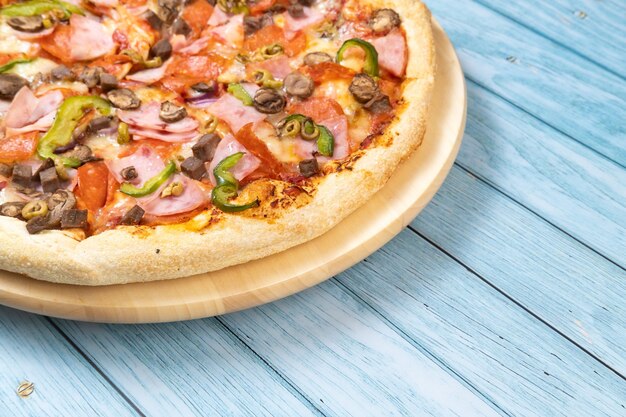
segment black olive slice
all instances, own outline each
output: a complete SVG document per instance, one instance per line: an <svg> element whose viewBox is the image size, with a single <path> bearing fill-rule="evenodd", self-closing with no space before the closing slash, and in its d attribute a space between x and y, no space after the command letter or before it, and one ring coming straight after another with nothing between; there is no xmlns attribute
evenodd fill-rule
<svg viewBox="0 0 626 417"><path fill-rule="evenodd" d="M333 58L329 54L322 52L312 52L305 55L303 59L305 65L313 66L325 62L332 62Z"/></svg>
<svg viewBox="0 0 626 417"><path fill-rule="evenodd" d="M15 30L25 32L34 33L42 31L44 29L44 25L42 17L38 15L33 16L18 16L8 19L7 24Z"/></svg>
<svg viewBox="0 0 626 417"><path fill-rule="evenodd" d="M161 104L159 118L165 122L169 123L173 123L181 120L187 116L187 111L184 106L179 106L175 104L170 101L166 101Z"/></svg>
<svg viewBox="0 0 626 417"><path fill-rule="evenodd" d="M262 113L269 114L273 114L278 113L284 109L286 104L285 98L279 91L269 88L260 88L255 94L253 104L256 110Z"/></svg>
<svg viewBox="0 0 626 417"><path fill-rule="evenodd" d="M385 8L383 9L379 9L373 12L369 21L369 26L376 34L383 35L387 33L396 27L400 26L401 21L399 15L392 9Z"/></svg>
<svg viewBox="0 0 626 417"><path fill-rule="evenodd" d="M7 100L12 100L17 93L20 89L28 84L27 80L17 75L13 74L4 73L0 75L0 99Z"/></svg>
<svg viewBox="0 0 626 417"><path fill-rule="evenodd" d="M134 92L128 89L115 89L107 92L107 97L114 106L123 110L128 110L140 108L141 102Z"/></svg>
<svg viewBox="0 0 626 417"><path fill-rule="evenodd" d="M366 103L376 96L379 91L378 83L370 76L361 72L360 74L355 75L349 87L349 90L358 102L362 103Z"/></svg>
<svg viewBox="0 0 626 417"><path fill-rule="evenodd" d="M310 97L313 92L314 88L314 83L312 79L298 72L292 72L285 77L284 82L284 86L286 91L289 95L301 98L306 98Z"/></svg>

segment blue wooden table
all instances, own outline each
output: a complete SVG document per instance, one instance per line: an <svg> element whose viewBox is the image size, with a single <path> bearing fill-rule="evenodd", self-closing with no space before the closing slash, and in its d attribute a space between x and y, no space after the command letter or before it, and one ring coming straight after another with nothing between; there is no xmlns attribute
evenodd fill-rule
<svg viewBox="0 0 626 417"><path fill-rule="evenodd" d="M454 42L467 75L469 100L467 130L458 161L438 195L425 211L389 244L359 264L319 286L273 304L217 318L161 325L98 325L52 319L0 307L0 416L391 416L626 416L626 3L622 0L429 0L429 5ZM25 398L16 394L21 381L34 382L34 392Z"/></svg>

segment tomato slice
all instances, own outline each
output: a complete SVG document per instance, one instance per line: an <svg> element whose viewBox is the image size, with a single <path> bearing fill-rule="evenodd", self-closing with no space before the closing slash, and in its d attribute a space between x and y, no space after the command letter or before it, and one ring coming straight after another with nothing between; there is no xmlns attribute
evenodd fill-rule
<svg viewBox="0 0 626 417"><path fill-rule="evenodd" d="M205 0L195 0L190 4L188 4L184 7L182 15L183 19L189 24L194 34L199 35L205 27L213 12L213 7Z"/></svg>
<svg viewBox="0 0 626 417"><path fill-rule="evenodd" d="M105 163L101 161L88 163L77 169L77 185L74 192L78 200L78 206L94 212L105 205L107 198L109 171Z"/></svg>
<svg viewBox="0 0 626 417"><path fill-rule="evenodd" d="M128 156L136 152L137 149L143 145L150 147L165 161L169 160L172 154L180 149L180 144L172 143L158 140L154 139L144 139L142 140L133 140L132 142L125 146L123 150L119 153L118 157L120 158Z"/></svg>
<svg viewBox="0 0 626 417"><path fill-rule="evenodd" d="M350 80L354 77L355 73L353 70L338 64L330 62L326 62L318 64L309 67L307 66L303 67L301 71L313 79L316 83L320 83L331 80L343 79Z"/></svg>
<svg viewBox="0 0 626 417"><path fill-rule="evenodd" d="M289 106L289 113L295 114L297 113L302 114L311 118L317 122L335 117L344 115L343 109L339 103L333 99L325 97L312 97L304 101L295 103Z"/></svg>
<svg viewBox="0 0 626 417"><path fill-rule="evenodd" d="M40 38L38 42L42 49L57 58L66 63L72 62L71 53L71 29L69 25L58 24L54 32L46 36Z"/></svg>
<svg viewBox="0 0 626 417"><path fill-rule="evenodd" d="M28 159L36 152L38 132L29 132L23 134L2 139L0 139L0 163L14 163Z"/></svg>

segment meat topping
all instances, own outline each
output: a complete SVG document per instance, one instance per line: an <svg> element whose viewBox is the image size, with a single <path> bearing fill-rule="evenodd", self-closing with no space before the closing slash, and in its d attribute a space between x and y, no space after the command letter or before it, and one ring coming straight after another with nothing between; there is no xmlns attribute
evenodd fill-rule
<svg viewBox="0 0 626 417"><path fill-rule="evenodd" d="M120 225L135 225L139 224L145 212L140 206L136 205L123 215L120 221Z"/></svg>
<svg viewBox="0 0 626 417"><path fill-rule="evenodd" d="M215 151L219 143L221 138L216 134L210 133L202 136L192 148L193 155L197 158L202 161L210 161L214 158Z"/></svg>
<svg viewBox="0 0 626 417"><path fill-rule="evenodd" d="M87 228L88 224L88 211L86 210L71 209L63 211L61 218L61 228L63 229L78 228L83 229Z"/></svg>
<svg viewBox="0 0 626 417"><path fill-rule="evenodd" d="M318 173L319 171L319 166L316 158L304 160L298 163L298 169L301 175L308 178Z"/></svg>
<svg viewBox="0 0 626 417"><path fill-rule="evenodd" d="M181 165L181 171L186 175L192 179L196 180L200 180L208 174L205 166L204 161L195 157L190 157L185 159Z"/></svg>
<svg viewBox="0 0 626 417"><path fill-rule="evenodd" d="M59 178L57 174L56 168L54 166L40 172L39 175L43 191L46 193L52 193L60 188L60 183Z"/></svg>
<svg viewBox="0 0 626 417"><path fill-rule="evenodd" d="M13 168L12 176L11 180L14 185L19 189L27 188L31 188L32 182L32 168L30 165L22 164L16 164Z"/></svg>

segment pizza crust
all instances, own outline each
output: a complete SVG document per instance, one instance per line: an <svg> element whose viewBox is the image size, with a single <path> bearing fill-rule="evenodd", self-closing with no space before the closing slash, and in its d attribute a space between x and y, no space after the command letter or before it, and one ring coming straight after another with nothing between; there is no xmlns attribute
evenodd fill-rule
<svg viewBox="0 0 626 417"><path fill-rule="evenodd" d="M85 285L105 285L177 278L220 269L271 255L310 240L327 231L364 203L385 184L397 166L417 148L424 137L435 72L435 52L429 11L422 3L412 0L371 0L366 2L374 7L393 7L401 16L409 47L409 56L403 94L404 103L384 135L389 145L370 148L352 164L351 170L343 170L323 177L311 202L299 208L288 208L275 219L260 219L234 214L222 214L218 222L200 230L190 230L190 224L134 227L121 227L81 240L74 239L71 232L53 230L30 236L26 230L24 222L9 217L0 217L0 268L52 282ZM191 224L210 222L210 213L202 213Z"/></svg>

